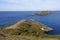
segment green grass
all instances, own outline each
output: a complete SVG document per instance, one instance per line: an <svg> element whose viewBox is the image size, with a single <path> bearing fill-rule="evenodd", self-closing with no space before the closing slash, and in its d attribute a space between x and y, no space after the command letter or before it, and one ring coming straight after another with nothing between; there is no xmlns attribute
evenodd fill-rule
<svg viewBox="0 0 60 40"><path fill-rule="evenodd" d="M28 31L30 32L24 31L19 34L19 32L10 32L11 35L18 35L29 36L34 36L41 37L46 38L44 37L49 38L60 38L60 34L54 35L49 35L42 32L36 31L31 31L33 32ZM3 28L7 26L5 26L0 26L0 28Z"/></svg>
<svg viewBox="0 0 60 40"><path fill-rule="evenodd" d="M46 38L44 37L49 38L60 38L60 34L56 35L50 35L46 34L39 29L40 26L42 26L42 24L38 23L34 21L29 21L27 22L28 21L25 22L19 26L19 29L11 30L9 31L7 30L8 33L12 35L18 35L29 36L33 36L42 37ZM0 28L4 28L9 26L14 24L9 24L11 25L4 26L0 26ZM44 26L45 25L43 25L43 26ZM5 31L5 30L4 29L4 31Z"/></svg>

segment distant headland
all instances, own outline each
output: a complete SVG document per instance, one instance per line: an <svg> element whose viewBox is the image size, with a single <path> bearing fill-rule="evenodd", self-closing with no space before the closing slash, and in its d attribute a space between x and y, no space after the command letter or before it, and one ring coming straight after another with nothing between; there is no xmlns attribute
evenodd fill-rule
<svg viewBox="0 0 60 40"><path fill-rule="evenodd" d="M51 14L51 12L49 11L42 11L38 12L31 15L42 15Z"/></svg>

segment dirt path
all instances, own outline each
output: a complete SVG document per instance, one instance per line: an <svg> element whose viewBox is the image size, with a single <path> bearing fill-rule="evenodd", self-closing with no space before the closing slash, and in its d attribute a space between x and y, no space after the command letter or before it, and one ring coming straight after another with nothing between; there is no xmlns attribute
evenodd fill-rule
<svg viewBox="0 0 60 40"><path fill-rule="evenodd" d="M25 21L27 20L22 20L18 22L17 23L6 28L4 29L14 29L19 28L17 27Z"/></svg>

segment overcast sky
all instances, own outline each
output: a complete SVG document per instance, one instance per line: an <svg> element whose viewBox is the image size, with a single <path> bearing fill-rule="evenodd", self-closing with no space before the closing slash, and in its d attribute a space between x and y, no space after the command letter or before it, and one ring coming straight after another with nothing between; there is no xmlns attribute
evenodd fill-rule
<svg viewBox="0 0 60 40"><path fill-rule="evenodd" d="M0 0L0 11L35 11L48 10L60 10L60 0Z"/></svg>

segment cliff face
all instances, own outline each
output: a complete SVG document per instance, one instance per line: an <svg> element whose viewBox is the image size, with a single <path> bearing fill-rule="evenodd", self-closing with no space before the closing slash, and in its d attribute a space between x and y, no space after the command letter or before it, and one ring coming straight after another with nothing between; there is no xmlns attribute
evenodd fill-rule
<svg viewBox="0 0 60 40"><path fill-rule="evenodd" d="M18 22L13 25L10 26L5 28L6 30L6 32L7 30L9 34L18 34L31 33L37 33L35 34L40 33L41 33L45 31L51 31L53 29L49 27L48 27L45 25L40 23L33 20L22 20Z"/></svg>

